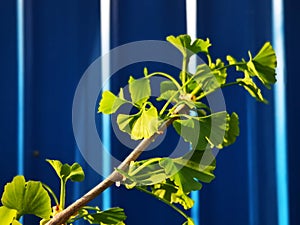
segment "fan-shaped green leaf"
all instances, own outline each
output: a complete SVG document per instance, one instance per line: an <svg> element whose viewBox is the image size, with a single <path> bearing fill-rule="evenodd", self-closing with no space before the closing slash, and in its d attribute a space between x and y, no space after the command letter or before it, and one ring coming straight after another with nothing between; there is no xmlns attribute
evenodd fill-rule
<svg viewBox="0 0 300 225"><path fill-rule="evenodd" d="M117 122L119 126L120 130L124 131L131 135L132 140L137 140L145 138L148 138L158 131L159 123L158 114L157 109L151 104L149 103L145 105L142 108L139 113L132 115L119 114L117 118Z"/></svg>
<svg viewBox="0 0 300 225"><path fill-rule="evenodd" d="M182 157L177 158L173 159L169 158L165 158L161 160L160 165L164 168L166 173L170 178L177 186L181 188L184 193L188 193L194 190L200 190L202 186L197 180L204 182L211 182L215 177L213 173L212 173L215 168L215 159L210 150L202 151L195 150L190 152L189 152Z"/></svg>
<svg viewBox="0 0 300 225"><path fill-rule="evenodd" d="M242 72L246 70L247 70L247 64L246 66L247 62L243 59L242 58L241 62L238 61L233 57L229 55L226 58L229 64L230 65L234 65L236 66L236 70L238 71L242 71Z"/></svg>
<svg viewBox="0 0 300 225"><path fill-rule="evenodd" d="M131 134L132 128L134 123L138 118L140 116L140 112L137 114L131 115L123 114L119 114L117 117L117 122L120 130L129 134L130 136Z"/></svg>
<svg viewBox="0 0 300 225"><path fill-rule="evenodd" d="M239 136L239 131L240 133L239 126L239 119L237 114L236 113L232 113L230 116L228 113L227 118L226 130L224 140L223 146L228 146L232 144L236 141L236 137Z"/></svg>
<svg viewBox="0 0 300 225"><path fill-rule="evenodd" d="M195 225L195 224L192 218L188 218L188 220L181 225Z"/></svg>
<svg viewBox="0 0 300 225"><path fill-rule="evenodd" d="M216 71L214 72L205 64L201 64L197 66L197 68L196 73L193 80L195 80L197 84L197 86L200 86L201 90L204 94L209 93L221 87L221 85L227 77L221 77L225 75L224 74L218 75Z"/></svg>
<svg viewBox="0 0 300 225"><path fill-rule="evenodd" d="M226 83L227 73L227 68L223 66L225 66L224 62L220 61L222 60L218 58L216 61L216 63L212 63L210 67L210 68L212 71L212 72L215 76L215 77L220 85L222 85Z"/></svg>
<svg viewBox="0 0 300 225"><path fill-rule="evenodd" d="M144 138L148 138L158 131L159 122L158 117L158 113L156 108L152 105L150 105L150 108L144 108L140 116L136 121L133 126L133 128L131 134L132 139L136 140Z"/></svg>
<svg viewBox="0 0 300 225"><path fill-rule="evenodd" d="M69 179L74 182L78 182L83 181L85 177L84 172L81 166L77 163L75 163L70 166L69 164L63 164L58 160L53 160L47 159L46 161L51 165L56 172L59 178L63 180L65 182Z"/></svg>
<svg viewBox="0 0 300 225"><path fill-rule="evenodd" d="M150 79L146 78L135 79L131 76L128 83L129 83L129 91L131 96L132 102L140 106L148 100L151 95Z"/></svg>
<svg viewBox="0 0 300 225"><path fill-rule="evenodd" d="M0 215L1 221L1 225L2 225L21 224L16 220L17 214L17 210L8 208L4 206L1 206L0 209Z"/></svg>
<svg viewBox="0 0 300 225"><path fill-rule="evenodd" d="M173 102L177 102L179 98L180 93L179 93L177 88L175 84L171 81L164 81L160 83L160 95L157 99L157 101L168 100L173 97Z"/></svg>
<svg viewBox="0 0 300 225"><path fill-rule="evenodd" d="M181 120L174 120L173 125L178 134L182 136L184 140L192 144L193 149L203 150L214 147L221 148L224 146L222 144L224 139L226 128L226 118L227 112L219 112L207 116L199 117L191 117L187 119Z"/></svg>
<svg viewBox="0 0 300 225"><path fill-rule="evenodd" d="M274 50L269 42L264 44L264 45L255 57L252 59L251 53L249 51L249 55L250 59L247 63L243 58L241 62L239 62L231 56L227 56L227 59L230 65L236 65L236 70L244 72L245 76L246 77L237 79L237 82L245 88L249 92L251 96L262 102L267 103L267 102L262 95L261 91L251 77L251 76L255 76L268 88L270 88L272 83L273 85L276 81L276 76L275 69L277 64L276 55Z"/></svg>
<svg viewBox="0 0 300 225"><path fill-rule="evenodd" d="M116 207L115 208L111 208L107 210L96 213L89 214L85 219L86 219L92 224L111 225L123 224L125 223L121 223L126 219L126 216L124 212L124 209Z"/></svg>
<svg viewBox="0 0 300 225"><path fill-rule="evenodd" d="M164 171L164 169L160 166L158 162L162 158L156 158L152 159L133 162L130 164L127 172L117 169L116 170L126 178L126 179L124 183L126 187L126 188L130 189L136 186L136 185L141 186L147 186L155 184L162 182L166 180L167 176Z"/></svg>
<svg viewBox="0 0 300 225"><path fill-rule="evenodd" d="M176 37L172 35L167 37L166 40L176 47L183 55L183 56L187 57L188 56L187 49L189 49L191 46L191 39L189 35L183 34L185 35L179 35Z"/></svg>
<svg viewBox="0 0 300 225"><path fill-rule="evenodd" d="M115 96L112 92L108 91L104 91L102 95L102 98L99 104L98 111L98 113L103 112L101 113L107 114L111 114L117 111L123 104L128 103L128 101L123 98L123 91L121 88L120 92L119 97Z"/></svg>
<svg viewBox="0 0 300 225"><path fill-rule="evenodd" d="M244 78L240 78L236 79L237 82L247 90L249 94L257 100L261 102L266 103L268 102L263 96L261 92L261 89L259 88L258 87L250 76L249 76L246 71Z"/></svg>
<svg viewBox="0 0 300 225"><path fill-rule="evenodd" d="M154 185L151 187L152 193L159 197L167 201L172 204L175 203L182 205L186 210L192 208L194 204L194 201L185 193L169 179L165 181Z"/></svg>
<svg viewBox="0 0 300 225"><path fill-rule="evenodd" d="M276 77L275 69L277 65L277 61L275 52L270 42L266 42L264 45L255 57L247 64L252 73L256 75L262 82L266 87L270 88L270 85L275 83L276 81Z"/></svg>
<svg viewBox="0 0 300 225"><path fill-rule="evenodd" d="M208 38L205 40L196 38L191 47L191 51L197 54L197 53L202 52L207 54L209 53L208 49L211 45L210 40Z"/></svg>
<svg viewBox="0 0 300 225"><path fill-rule="evenodd" d="M5 186L3 194L1 200L2 204L8 208L17 210L18 216L21 216L25 214L33 214L41 218L47 219L50 218L51 213L52 209L51 208L51 201L49 196L47 192L43 187L41 183L36 181L31 181L25 182L24 176L16 176L11 183L9 183Z"/></svg>
<svg viewBox="0 0 300 225"><path fill-rule="evenodd" d="M197 39L192 43L191 44L191 39L189 35L185 34L176 36L172 36L172 35L167 37L166 40L176 47L182 53L184 57L189 57L194 54L201 52L208 54L208 49L211 45L211 44L208 38L205 41L201 39Z"/></svg>

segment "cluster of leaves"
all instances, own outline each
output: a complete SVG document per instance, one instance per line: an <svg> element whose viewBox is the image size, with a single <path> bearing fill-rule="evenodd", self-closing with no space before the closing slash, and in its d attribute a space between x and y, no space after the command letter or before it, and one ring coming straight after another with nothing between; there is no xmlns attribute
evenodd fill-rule
<svg viewBox="0 0 300 225"><path fill-rule="evenodd" d="M28 214L32 214L42 219L39 224L44 225L55 215L63 210L65 206L66 188L66 184L68 180L75 182L83 181L85 176L81 166L77 163L71 164L73 165L63 164L57 160L47 160L48 162L53 168L60 179L61 182L60 201L50 187L39 181L25 181L24 176L17 176L9 183L5 186L1 201L3 206L0 207L0 211L1 225L22 225L19 221L22 216ZM71 224L75 221L81 219L87 220L90 224L113 225L113 224L122 225L126 217L122 208L113 208L103 211L96 207L87 206L80 209L78 213L69 219L68 224ZM51 200L50 196L52 196L55 204L51 204Z"/></svg>
<svg viewBox="0 0 300 225"><path fill-rule="evenodd" d="M183 210L187 210L193 207L194 202L189 196L192 191L199 191L202 187L202 183L210 183L215 177L213 173L216 166L214 149L221 149L234 143L239 133L239 119L237 114L224 111L214 112L204 101L206 97L220 88L235 85L241 86L252 96L260 102L266 103L259 86L262 85L269 89L276 81L275 73L276 61L276 55L270 43L265 43L261 49L254 57L248 52L249 60L242 59L238 61L231 56L227 56L225 62L218 58L214 62L209 51L211 44L209 40L195 39L193 43L189 35L180 35L176 37L170 36L166 39L182 53L182 68L177 77L163 72L157 72L149 73L147 68L144 69L144 77L137 79L130 77L128 82L130 99L125 98L124 91L121 87L118 96L109 91L104 91L98 109L98 113L111 114L116 113L122 105L129 104L136 109L136 113L128 114L118 113L117 122L120 130L127 133L134 140L146 139L160 133L160 129L166 122L171 122L175 130L186 142L190 143L191 150L178 158L160 157L130 163L126 171L118 169L117 170L124 178L121 182L129 189L134 188L153 196L172 207L186 219L183 225L194 225L193 221ZM1 199L0 216L2 225L20 225L19 219L26 214L33 214L42 219L40 224L46 224L53 216L65 209L66 186L67 180L78 182L84 180L84 173L78 162L72 165L64 164L56 160L47 160L61 180L61 187L59 200L49 186L37 181L25 181L24 176L16 176L13 181L7 184ZM92 224L109 225L123 225L126 217L122 208L113 208L103 211L96 207L85 206L81 209L67 221L68 225L79 219L83 219ZM152 76L161 76L168 79L160 83L160 96L155 100L164 103L162 108L158 109L150 98L151 94L151 80ZM201 54L205 56L208 63L198 65L195 73L189 73L188 68L191 57L196 54ZM227 69L233 67L244 76L236 78L234 82L227 82ZM51 204L51 196L56 204Z"/></svg>
<svg viewBox="0 0 300 225"><path fill-rule="evenodd" d="M120 130L129 134L132 139L136 140L148 138L159 132L160 127L165 121L172 120L172 124L176 131L185 141L190 143L192 150L178 158L153 158L141 161L132 162L126 171L118 170L124 177L124 183L127 188L136 188L157 198L169 205L176 210L186 218L185 224L194 225L193 220L174 204L179 204L185 209L189 209L195 204L189 196L190 192L200 190L202 186L201 182L210 182L214 179L215 159L213 148L221 149L234 143L239 133L239 124L238 115L234 112L230 114L226 111L212 112L203 100L210 94L221 88L234 85L239 85L258 101L265 103L267 102L257 84L259 82L269 89L276 81L275 75L276 56L270 42L266 42L254 58L249 51L249 60L242 59L239 61L228 55L226 64L219 58L213 61L209 51L211 44L209 40L195 39L193 43L189 35L180 35L176 37L172 36L167 37L167 41L177 48L182 54L183 59L181 71L178 76L179 80L172 75L162 72L149 73L147 68L144 69L144 75L141 79L128 78L130 99L125 98L123 89L116 95L109 91L104 91L98 109L98 113L111 114L116 113L122 105L129 104L138 111L134 114L118 114L117 121ZM160 95L155 101L164 101L164 105L160 110L155 107L155 103L150 101L151 91L150 81L152 76L162 76L168 79L160 84ZM203 54L207 59L207 64L198 65L195 73L189 73L188 68L190 58L195 54ZM235 68L237 72L242 72L243 76L236 78L234 82L227 82L227 71L230 67Z"/></svg>

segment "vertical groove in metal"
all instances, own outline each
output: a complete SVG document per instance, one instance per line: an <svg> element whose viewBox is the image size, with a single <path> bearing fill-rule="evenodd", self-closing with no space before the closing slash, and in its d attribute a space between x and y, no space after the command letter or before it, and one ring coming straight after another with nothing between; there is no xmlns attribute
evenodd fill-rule
<svg viewBox="0 0 300 225"><path fill-rule="evenodd" d="M101 27L100 32L101 30L100 38L101 36L101 54L102 56L109 52L110 48L110 0L100 0L100 5ZM110 116L102 114L102 140L104 148L103 151L105 152L102 157L103 176L106 177L110 174L111 166L110 158L111 148L111 141ZM101 70L102 68L102 76L101 78L103 87L103 91L110 89L109 77L105 77L105 74L109 74L110 66L110 60L106 61L102 61ZM111 192L109 188L102 195L103 201L102 205L103 209L111 208Z"/></svg>
<svg viewBox="0 0 300 225"><path fill-rule="evenodd" d="M247 97L246 105L247 107L247 146L248 168L248 185L249 207L249 225L254 225L259 223L258 218L258 204L257 200L258 196L257 183L256 179L257 174L256 151L256 138L253 132L256 128L254 124L255 124L256 118L256 114L252 97L248 96Z"/></svg>
<svg viewBox="0 0 300 225"><path fill-rule="evenodd" d="M289 225L288 181L287 154L287 140L286 121L286 117L285 74L285 48L284 43L285 39L284 34L284 11L283 0L272 0L272 17L273 40L274 48L277 54L277 83L274 88L275 104L275 135L276 157L276 166L277 188L277 195L278 217L278 225Z"/></svg>
<svg viewBox="0 0 300 225"><path fill-rule="evenodd" d="M17 63L18 71L17 69L18 81L18 100L17 131L17 138L18 142L17 147L17 174L24 174L24 4L23 0L17 0L17 5L16 3L17 11ZM21 218L19 223L23 223L23 218Z"/></svg>
<svg viewBox="0 0 300 225"><path fill-rule="evenodd" d="M192 41L193 40L198 37L197 36L197 22L196 24L197 18L197 0L186 0L186 14L187 32L191 37ZM195 191L197 192L192 192L191 195L192 198L195 202L193 207L191 210L191 216L193 219L195 223L195 225L200 225L200 219L199 215L200 211L200 202L199 204L200 199L199 192ZM197 63L195 58L191 58L189 66L189 71L191 72L195 72Z"/></svg>
<svg viewBox="0 0 300 225"><path fill-rule="evenodd" d="M24 4L23 0L17 0L17 61L18 71L17 69L18 75L18 115L17 122L18 126L17 133L18 145L17 163L18 161L17 172L19 174L24 174Z"/></svg>

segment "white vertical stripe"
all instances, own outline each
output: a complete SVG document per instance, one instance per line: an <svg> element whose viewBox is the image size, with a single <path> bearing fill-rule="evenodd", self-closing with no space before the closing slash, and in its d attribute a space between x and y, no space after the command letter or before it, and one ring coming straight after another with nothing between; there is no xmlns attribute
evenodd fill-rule
<svg viewBox="0 0 300 225"><path fill-rule="evenodd" d="M100 32L101 42L101 54L102 56L108 53L110 49L110 0L100 0L101 30L100 28L101 34ZM103 150L109 153L111 152L110 123L110 116L102 114L102 140L104 148ZM109 74L110 68L110 60L102 60L101 71L102 69L102 74L101 78L103 87L103 91L110 89L110 84L107 76L106 78L104 74ZM104 152L102 159L103 172L103 176L106 177L110 174L111 165L110 158L109 159L110 154L105 154ZM103 200L102 207L103 209L107 209L111 207L111 193L109 188L102 195Z"/></svg>
<svg viewBox="0 0 300 225"><path fill-rule="evenodd" d="M17 173L21 175L22 173L24 176L24 4L23 0L17 0L17 36L17 50L18 84L18 103L17 134L18 143L17 148ZM19 223L23 223L23 218L21 218Z"/></svg>
<svg viewBox="0 0 300 225"><path fill-rule="evenodd" d="M187 30L187 34L189 34L190 35L192 40L195 40L197 37L197 0L186 0L186 14ZM196 191L191 193L191 197L196 202L191 210L191 216L193 219L195 223L195 225L199 225L200 223L199 210L200 205L199 200L199 192ZM189 65L189 71L193 74L196 70L197 61L196 63L196 57L191 57Z"/></svg>
<svg viewBox="0 0 300 225"><path fill-rule="evenodd" d="M273 22L273 36L274 48L277 54L277 83L274 90L275 100L275 133L276 155L276 164L277 186L277 191L278 221L278 225L289 225L289 214L288 191L288 179L287 156L287 142L286 119L286 102L285 75L285 48L284 44L285 40L284 33L284 13L283 0L272 0Z"/></svg>
<svg viewBox="0 0 300 225"><path fill-rule="evenodd" d="M186 0L186 12L187 34L189 34L193 42L197 37L197 0ZM193 73L196 71L196 67L197 63L196 60L196 56L192 56L190 59L189 66L189 72Z"/></svg>
<svg viewBox="0 0 300 225"><path fill-rule="evenodd" d="M23 0L17 0L17 54L18 76L18 157L18 168L17 170L18 174L24 174L24 4Z"/></svg>

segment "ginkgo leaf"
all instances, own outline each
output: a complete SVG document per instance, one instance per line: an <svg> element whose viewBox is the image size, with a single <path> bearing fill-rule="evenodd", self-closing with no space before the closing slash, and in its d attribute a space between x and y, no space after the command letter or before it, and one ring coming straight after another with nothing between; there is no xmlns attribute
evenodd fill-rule
<svg viewBox="0 0 300 225"><path fill-rule="evenodd" d="M243 60L242 62L238 62L237 60L230 56L227 56L227 59L230 65L237 65L236 68L237 71L241 71L244 72L244 78L240 78L236 79L239 85L244 87L252 97L256 98L258 101L262 102L267 103L267 102L266 98L265 100L261 92L261 90L256 84L250 76L251 71L249 71L249 66L248 68L249 62L248 63Z"/></svg>
<svg viewBox="0 0 300 225"><path fill-rule="evenodd" d="M117 207L113 208L111 208L107 210L96 213L89 214L87 218L90 223L92 224L111 225L116 225L121 223L119 222L123 222L126 218L126 216L124 212L124 209Z"/></svg>
<svg viewBox="0 0 300 225"><path fill-rule="evenodd" d="M191 50L195 53L197 53L202 52L207 54L209 53L208 48L213 44L211 44L209 39L207 37L206 40L201 39L197 38L193 43L191 47Z"/></svg>
<svg viewBox="0 0 300 225"><path fill-rule="evenodd" d="M22 225L19 221L15 220L14 219L11 225Z"/></svg>
<svg viewBox="0 0 300 225"><path fill-rule="evenodd" d="M230 65L234 65L236 66L236 70L238 71L242 71L242 72L248 69L246 64L248 63L243 59L242 58L241 62L238 61L233 57L229 55L228 54L226 58L229 64Z"/></svg>
<svg viewBox="0 0 300 225"><path fill-rule="evenodd" d="M187 195L192 191L201 189L202 185L200 182L211 182L214 178L213 172L215 168L215 158L209 149L209 151L200 151L196 150L189 152L183 156L178 158L153 158L135 162L131 162L127 171L117 170L126 179L123 182L128 189L136 187L139 189L146 189L150 187L153 194L171 203L177 203L181 205L186 209L188 209L192 207L194 203L192 199Z"/></svg>
<svg viewBox="0 0 300 225"><path fill-rule="evenodd" d="M222 60L218 58L216 61L216 63L211 63L210 70L211 68L212 72L215 76L215 77L220 85L222 85L226 83L227 73L227 68L225 66L224 62L220 61Z"/></svg>
<svg viewBox="0 0 300 225"><path fill-rule="evenodd" d="M123 90L121 88L120 92L119 97L115 96L112 92L108 91L104 91L102 95L102 98L99 104L98 111L98 113L103 112L101 113L107 114L111 114L116 112L123 104L128 103L128 101L123 98L122 99L123 94Z"/></svg>
<svg viewBox="0 0 300 225"><path fill-rule="evenodd" d="M151 104L149 108L145 107L143 109L140 116L137 118L133 125L131 133L131 137L133 140L137 140L150 137L155 133L158 131L159 124L158 115L157 109Z"/></svg>
<svg viewBox="0 0 300 225"><path fill-rule="evenodd" d="M162 184L168 185L168 179L174 183L176 187L181 189L183 193L187 194L192 191L201 189L202 185L198 180L205 183L211 182L214 178L213 172L215 168L215 158L211 152L211 150L203 151L194 150L187 153L184 156L176 158L155 158L155 160L151 159L144 160L140 162L135 162L130 165L129 171L125 172L125 171L118 170L126 179L124 183L130 185L126 187L132 188L135 186L140 186ZM148 183L147 181L153 181Z"/></svg>
<svg viewBox="0 0 300 225"><path fill-rule="evenodd" d="M256 56L247 64L249 68L262 82L266 87L270 88L270 85L275 83L276 81L276 74L275 69L277 65L277 61L275 52L270 42L266 42Z"/></svg>
<svg viewBox="0 0 300 225"><path fill-rule="evenodd" d="M211 45L209 39L204 40L200 39L196 39L192 44L190 35L184 34L183 35L173 36L172 35L167 37L166 40L176 47L176 48L180 50L184 57L190 57L191 55L199 53L199 52L208 53L208 49Z"/></svg>
<svg viewBox="0 0 300 225"><path fill-rule="evenodd" d="M143 160L145 161L140 161L132 163L130 165L127 172L117 169L116 170L126 178L125 182L124 183L126 187L126 188L131 189L135 187L136 185L141 186L147 186L156 184L162 182L167 179L167 177L165 173L163 168L160 166L158 162L154 163L148 164L149 160ZM146 162L146 166L142 165Z"/></svg>
<svg viewBox="0 0 300 225"><path fill-rule="evenodd" d="M1 221L1 225L6 225L17 224L21 224L16 220L17 214L18 216L17 210L8 208L4 206L1 206L0 209L0 215Z"/></svg>
<svg viewBox="0 0 300 225"><path fill-rule="evenodd" d="M137 120L141 113L139 111L139 113L131 115L123 114L119 114L117 117L117 122L120 130L129 134L130 136L134 122Z"/></svg>
<svg viewBox="0 0 300 225"><path fill-rule="evenodd" d="M152 193L159 197L167 201L172 204L172 203L176 203L182 205L186 210L192 208L194 204L194 201L185 193L179 187L174 184L174 182L168 179L168 180L165 181L154 185L151 187Z"/></svg>
<svg viewBox="0 0 300 225"><path fill-rule="evenodd" d="M169 158L165 158L160 161L160 165L164 168L166 173L170 178L177 186L181 188L184 193L188 193L192 191L201 189L202 185L198 180L202 182L206 182L207 183L212 181L215 177L213 173L215 166L215 158L212 154L210 150L202 151L195 150L189 152L182 157L177 158L173 159Z"/></svg>
<svg viewBox="0 0 300 225"><path fill-rule="evenodd" d="M226 118L227 112L221 112L215 113L207 116L199 117L191 117L187 119L180 120L176 120L173 122L173 126L179 135L183 137L185 141L190 142L192 145L193 149L203 150L214 147L221 148L224 146L222 144L224 139L226 128Z"/></svg>
<svg viewBox="0 0 300 225"><path fill-rule="evenodd" d="M226 131L225 133L223 145L226 146L228 146L232 144L236 141L237 135L238 137L240 132L239 125L239 119L237 114L236 113L232 113L231 115L228 114L227 116Z"/></svg>
<svg viewBox="0 0 300 225"><path fill-rule="evenodd" d="M253 59L250 51L249 54L250 59L247 63L243 58L241 62L239 62L234 58L230 56L226 56L230 66L231 65L236 65L236 70L244 72L245 78L237 78L237 82L241 85L249 92L251 96L262 102L267 103L267 102L262 95L261 91L251 77L256 76L266 87L270 89L271 85L276 82L276 74L275 69L277 65L276 55L274 50L269 42L266 42L257 55Z"/></svg>
<svg viewBox="0 0 300 225"><path fill-rule="evenodd" d="M157 101L168 100L173 97L173 102L177 102L179 98L180 92L179 94L178 89L175 84L171 81L164 81L160 83L160 95L157 99Z"/></svg>
<svg viewBox="0 0 300 225"><path fill-rule="evenodd" d="M47 219L50 218L51 212L52 211L51 206L51 201L49 196L47 192L43 187L41 182L33 181L28 181L26 182L24 176L16 176L11 183L6 184L1 200L2 204L8 208L17 210L18 217L19 217L25 214L33 214L41 218Z"/></svg>
<svg viewBox="0 0 300 225"><path fill-rule="evenodd" d="M63 164L58 160L53 160L47 159L46 161L51 165L56 172L59 178L63 180L65 182L69 179L74 182L78 182L83 181L85 177L84 172L81 166L77 163L72 164L71 166L68 164Z"/></svg>
<svg viewBox="0 0 300 225"><path fill-rule="evenodd" d="M216 72L214 72L205 64L201 64L197 66L196 75L195 74L194 79L199 87L200 84L201 90L202 92L207 93L211 93L212 91L217 89L221 87L221 85L227 77L221 77L225 75L223 74L219 76L216 75Z"/></svg>
<svg viewBox="0 0 300 225"><path fill-rule="evenodd" d="M189 217L187 221L182 224L183 225L195 225L195 224L192 218Z"/></svg>
<svg viewBox="0 0 300 225"><path fill-rule="evenodd" d="M140 106L148 100L151 95L151 91L150 80L147 78L145 78L135 79L131 76L128 83L129 83L129 91L131 96L132 102Z"/></svg>
<svg viewBox="0 0 300 225"><path fill-rule="evenodd" d="M185 35L179 35L176 37L172 35L167 37L166 40L176 47L176 48L180 50L180 51L183 55L183 56L187 57L188 56L187 49L189 49L191 46L191 39L189 35L183 34Z"/></svg>
<svg viewBox="0 0 300 225"><path fill-rule="evenodd" d="M252 97L257 98L255 99L261 102L266 103L268 102L263 96L261 92L261 89L259 88L258 87L250 76L246 73L244 78L239 78L235 80L240 84L238 85L240 85L244 87Z"/></svg>
<svg viewBox="0 0 300 225"><path fill-rule="evenodd" d="M117 118L117 122L120 130L127 133L131 135L132 140L137 140L145 138L148 138L158 131L159 124L158 113L156 108L150 103L148 103L141 109L139 113L132 115L119 114Z"/></svg>

